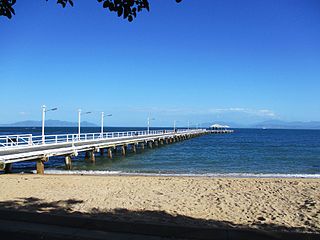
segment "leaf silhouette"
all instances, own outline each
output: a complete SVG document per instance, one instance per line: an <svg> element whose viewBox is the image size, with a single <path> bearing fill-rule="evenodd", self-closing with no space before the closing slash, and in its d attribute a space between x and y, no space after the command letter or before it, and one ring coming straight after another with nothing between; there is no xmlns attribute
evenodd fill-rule
<svg viewBox="0 0 320 240"><path fill-rule="evenodd" d="M95 0L99 3L102 3L102 7L109 10L111 12L116 12L118 17L124 16L122 17L130 22L134 21L132 20L137 17L137 12L140 12L145 9L145 10L150 11L149 0ZM10 19L12 18L12 14L15 15L15 12L13 6L16 2L16 0L0 0L0 16L4 16ZM68 4L73 7L74 5L74 0L57 0L57 4L58 4L65 8ZM179 3L183 0L176 0L177 3Z"/></svg>

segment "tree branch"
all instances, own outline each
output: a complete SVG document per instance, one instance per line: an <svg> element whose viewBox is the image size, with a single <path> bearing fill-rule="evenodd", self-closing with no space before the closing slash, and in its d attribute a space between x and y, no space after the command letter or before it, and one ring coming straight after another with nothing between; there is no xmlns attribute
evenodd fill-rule
<svg viewBox="0 0 320 240"><path fill-rule="evenodd" d="M134 18L138 17L137 16L137 13L140 12L145 9L148 11L150 10L149 4L148 0L96 0L103 5L102 6L102 7L107 9L111 12L116 12L118 16L119 17L123 16L122 17L130 22L132 22ZM16 0L0 0L0 16L4 16L10 19L12 18L12 15L15 15L15 10L14 12L13 6L16 2ZM57 0L57 4L59 4L64 8L68 5L73 6L74 5L73 0ZM179 3L183 0L176 0L177 3Z"/></svg>

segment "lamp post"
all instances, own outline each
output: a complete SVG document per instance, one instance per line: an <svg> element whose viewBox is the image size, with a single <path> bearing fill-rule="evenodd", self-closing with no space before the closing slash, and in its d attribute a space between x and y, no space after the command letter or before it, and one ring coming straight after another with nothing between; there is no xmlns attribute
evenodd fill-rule
<svg viewBox="0 0 320 240"><path fill-rule="evenodd" d="M58 108L46 109L46 107L44 104L42 107L42 144L46 143L45 142L45 120L46 112L51 111L56 111L57 109Z"/></svg>
<svg viewBox="0 0 320 240"><path fill-rule="evenodd" d="M105 115L104 112L101 112L101 137L103 137L104 129L104 118L105 116L110 117L113 115L111 114Z"/></svg>
<svg viewBox="0 0 320 240"><path fill-rule="evenodd" d="M176 120L174 120L173 129L174 133L175 132L176 124Z"/></svg>
<svg viewBox="0 0 320 240"><path fill-rule="evenodd" d="M187 122L188 126L188 131L190 128L190 121Z"/></svg>
<svg viewBox="0 0 320 240"><path fill-rule="evenodd" d="M150 116L148 116L147 121L147 134L151 133L150 132L150 121L152 120L156 120L154 118L150 118Z"/></svg>
<svg viewBox="0 0 320 240"><path fill-rule="evenodd" d="M103 137L104 127L104 112L101 112L101 137Z"/></svg>
<svg viewBox="0 0 320 240"><path fill-rule="evenodd" d="M173 129L175 133L176 131L176 123L180 121L174 120L174 126Z"/></svg>
<svg viewBox="0 0 320 240"><path fill-rule="evenodd" d="M81 115L89 114L92 112L84 112L83 114L81 109L78 109L78 140L80 140L81 128Z"/></svg>

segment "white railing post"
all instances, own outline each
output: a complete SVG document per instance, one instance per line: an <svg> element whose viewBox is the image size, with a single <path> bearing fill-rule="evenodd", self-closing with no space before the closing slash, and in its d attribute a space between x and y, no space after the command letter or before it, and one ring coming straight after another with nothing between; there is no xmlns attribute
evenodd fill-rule
<svg viewBox="0 0 320 240"><path fill-rule="evenodd" d="M29 135L29 145L32 146L32 135Z"/></svg>
<svg viewBox="0 0 320 240"><path fill-rule="evenodd" d="M46 143L45 142L45 119L46 107L44 104L42 107L42 144Z"/></svg>

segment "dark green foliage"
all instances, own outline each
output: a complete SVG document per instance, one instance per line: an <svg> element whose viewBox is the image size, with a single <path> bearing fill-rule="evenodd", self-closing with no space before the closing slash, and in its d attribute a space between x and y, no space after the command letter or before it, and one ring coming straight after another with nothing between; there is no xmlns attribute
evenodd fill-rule
<svg viewBox="0 0 320 240"><path fill-rule="evenodd" d="M0 0L0 16L5 16L10 19L11 19L13 13L14 15L15 13L15 12L13 8L13 6L16 2L16 0Z"/></svg>
<svg viewBox="0 0 320 240"><path fill-rule="evenodd" d="M64 9L65 7L68 3L72 6L73 6L73 1L71 0L57 0L57 3L62 5ZM45 0L47 1L49 0Z"/></svg>
<svg viewBox="0 0 320 240"><path fill-rule="evenodd" d="M96 0L103 5L102 6L102 7L108 9L109 11L117 13L118 16L128 20L130 23L137 16L137 12L141 12L145 8L148 12L149 10L149 4L148 0ZM16 2L16 0L0 0L0 16L5 16L10 19L15 12L13 8L13 6ZM60 4L64 9L69 3L70 7L74 5L73 0L57 0L57 4ZM177 4L183 0L176 0Z"/></svg>
<svg viewBox="0 0 320 240"><path fill-rule="evenodd" d="M98 2L101 2L103 7L107 9L112 12L116 12L119 17L122 16L130 22L137 16L137 12L139 12L145 9L149 12L149 4L148 0L98 0Z"/></svg>

